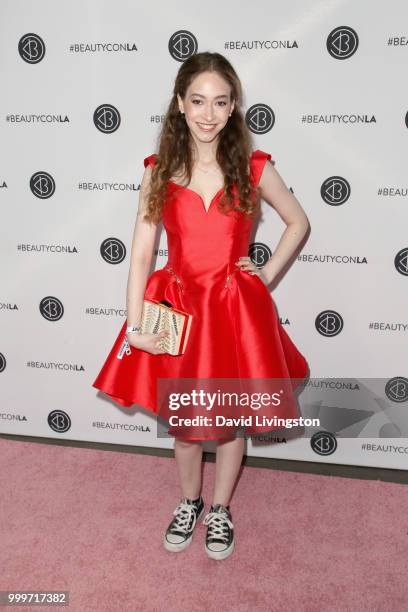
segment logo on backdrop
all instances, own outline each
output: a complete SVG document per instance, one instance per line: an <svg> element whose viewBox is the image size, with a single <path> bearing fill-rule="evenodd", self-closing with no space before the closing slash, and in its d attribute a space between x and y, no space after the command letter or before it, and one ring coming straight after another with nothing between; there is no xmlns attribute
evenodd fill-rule
<svg viewBox="0 0 408 612"><path fill-rule="evenodd" d="M18 47L18 51L22 59L28 63L33 64L40 62L43 58L45 54L45 46L44 42L41 37L36 34L30 33L25 35L19 40Z"/></svg>
<svg viewBox="0 0 408 612"><path fill-rule="evenodd" d="M108 104L103 104L98 106L94 112L93 119L94 123L98 130L104 133L112 133L116 131L120 126L121 120L120 114L117 108L112 105Z"/></svg>
<svg viewBox="0 0 408 612"><path fill-rule="evenodd" d="M268 105L259 103L250 107L246 113L245 118L246 124L251 131L256 134L264 134L270 131L273 127L275 123L275 115L272 109Z"/></svg>
<svg viewBox="0 0 408 612"><path fill-rule="evenodd" d="M357 50L359 43L358 35L355 30L348 26L340 26L331 31L326 42L327 49L330 55L335 59L344 60L342 59L347 59L353 55Z"/></svg>
<svg viewBox="0 0 408 612"><path fill-rule="evenodd" d="M42 299L40 303L39 308L41 314L46 320L51 321L56 321L61 319L64 313L64 308L62 302L58 298L51 296L47 296Z"/></svg>
<svg viewBox="0 0 408 612"><path fill-rule="evenodd" d="M249 248L248 255L251 259L254 264L258 267L264 266L271 256L273 251L269 248L265 243L256 242L251 244Z"/></svg>
<svg viewBox="0 0 408 612"><path fill-rule="evenodd" d="M5 357L1 352L0 355L0 373L4 371L6 367L6 361Z"/></svg>
<svg viewBox="0 0 408 612"><path fill-rule="evenodd" d="M342 331L343 327L343 320L340 314L331 310L327 310L322 312L316 317L315 322L315 326L318 332L322 335L328 337L332 337L338 335Z"/></svg>
<svg viewBox="0 0 408 612"><path fill-rule="evenodd" d="M367 257L363 255L353 254L339 254L333 255L329 253L325 253L321 254L317 253L302 253L297 257L298 261L313 263L341 264L355 264L359 265L364 264L368 264Z"/></svg>
<svg viewBox="0 0 408 612"><path fill-rule="evenodd" d="M58 433L64 433L70 429L71 425L71 420L68 414L61 410L53 410L48 416L47 420L48 424L52 430Z"/></svg>
<svg viewBox="0 0 408 612"><path fill-rule="evenodd" d="M333 176L326 179L321 186L321 196L324 202L332 206L337 206L345 203L350 198L350 185L345 178L338 176Z"/></svg>
<svg viewBox="0 0 408 612"><path fill-rule="evenodd" d="M397 271L401 274L405 276L408 276L408 248L404 248L399 251L395 257L394 262Z"/></svg>
<svg viewBox="0 0 408 612"><path fill-rule="evenodd" d="M54 194L56 186L53 177L45 171L39 171L32 175L30 182L30 188L33 194L37 197L41 199L46 199L50 197Z"/></svg>
<svg viewBox="0 0 408 612"><path fill-rule="evenodd" d="M387 382L385 389L385 393L388 399L394 402L399 403L408 401L408 378L398 376L394 377Z"/></svg>
<svg viewBox="0 0 408 612"><path fill-rule="evenodd" d="M316 433L311 437L310 442L311 447L314 452L319 455L323 456L327 456L332 454L336 451L337 447L337 442L336 437L331 433L326 431L322 431Z"/></svg>
<svg viewBox="0 0 408 612"><path fill-rule="evenodd" d="M172 35L169 40L168 45L169 52L172 58L179 62L183 62L196 53L198 49L198 45L196 37L189 31L185 30L179 30Z"/></svg>
<svg viewBox="0 0 408 612"><path fill-rule="evenodd" d="M124 259L126 255L126 248L123 242L116 238L111 237L106 239L101 243L100 250L101 255L104 260L108 263L113 264L117 264L121 263Z"/></svg>

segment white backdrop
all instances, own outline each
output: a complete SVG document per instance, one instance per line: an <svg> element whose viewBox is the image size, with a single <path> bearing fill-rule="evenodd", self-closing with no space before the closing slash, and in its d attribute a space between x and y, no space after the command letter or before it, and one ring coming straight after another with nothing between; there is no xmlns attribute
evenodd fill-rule
<svg viewBox="0 0 408 612"><path fill-rule="evenodd" d="M341 386L345 377L354 383L329 401L320 436L258 444L248 439L247 455L407 469L408 433L407 285L408 281L407 137L407 8L403 0L386 4L299 0L284 4L260 0L251 6L230 1L200 4L181 2L32 1L1 1L0 193L2 214L1 232L0 363L1 406L0 431L6 433L171 448L174 439L157 438L155 417L136 407L125 411L91 386L126 316L126 288L131 241L144 158L157 150L157 137L178 67L193 52L208 50L225 54L242 80L247 123L253 133L254 147L271 153L277 169L304 207L311 223L312 232L300 255L272 293L285 329L308 360L315 388L328 378ZM273 250L285 226L273 208L262 202L264 217L254 239L254 258ZM167 259L165 231L161 233L155 268L163 267ZM364 399L362 389L371 388L372 405ZM301 406L310 396L300 395Z"/></svg>

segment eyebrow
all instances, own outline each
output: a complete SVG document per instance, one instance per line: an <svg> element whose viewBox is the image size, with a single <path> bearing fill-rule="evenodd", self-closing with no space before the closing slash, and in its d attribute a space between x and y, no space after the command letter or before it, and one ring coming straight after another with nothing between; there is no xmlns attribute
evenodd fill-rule
<svg viewBox="0 0 408 612"><path fill-rule="evenodd" d="M224 95L219 95L215 97L215 99L220 98L228 98L228 95L226 94L222 94ZM191 96L198 96L202 98L204 98L206 97L198 93L192 93Z"/></svg>

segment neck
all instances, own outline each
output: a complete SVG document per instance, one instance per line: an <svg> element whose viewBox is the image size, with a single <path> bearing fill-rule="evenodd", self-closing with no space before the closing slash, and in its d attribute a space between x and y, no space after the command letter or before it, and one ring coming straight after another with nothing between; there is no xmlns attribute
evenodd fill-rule
<svg viewBox="0 0 408 612"><path fill-rule="evenodd" d="M209 143L205 143L198 141L194 139L192 150L193 156L193 160L202 164L211 164L216 159L216 155L218 144L218 139L214 140L215 141Z"/></svg>

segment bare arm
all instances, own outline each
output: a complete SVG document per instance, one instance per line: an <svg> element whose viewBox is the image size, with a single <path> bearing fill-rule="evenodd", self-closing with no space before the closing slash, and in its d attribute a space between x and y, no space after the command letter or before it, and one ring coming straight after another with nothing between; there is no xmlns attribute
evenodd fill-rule
<svg viewBox="0 0 408 612"><path fill-rule="evenodd" d="M272 256L262 268L262 274L267 285L276 277L293 255L308 230L310 226L308 218L299 202L293 194L288 188L280 175L268 159L265 164L259 184L261 197L273 207L287 226L282 235L278 243Z"/></svg>
<svg viewBox="0 0 408 612"><path fill-rule="evenodd" d="M131 247L130 266L128 278L126 299L127 309L127 324L139 326L141 320L142 308L145 289L153 254L157 230L157 225L144 221L142 217L147 205L147 198L150 187L151 167L148 165L145 169L142 179L139 195L139 202Z"/></svg>

